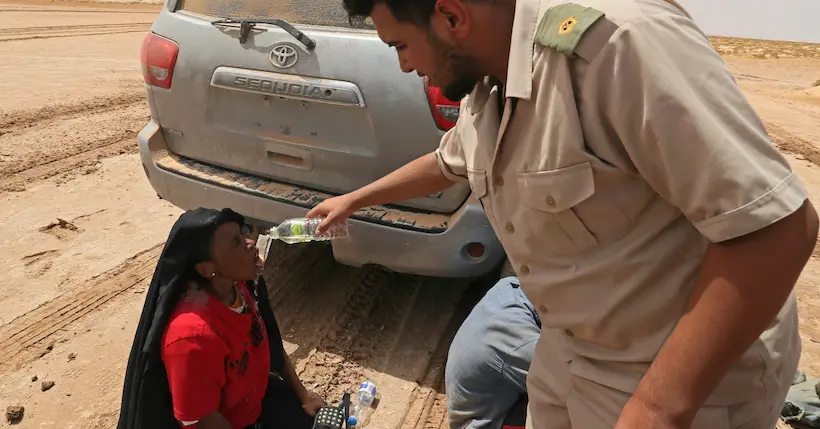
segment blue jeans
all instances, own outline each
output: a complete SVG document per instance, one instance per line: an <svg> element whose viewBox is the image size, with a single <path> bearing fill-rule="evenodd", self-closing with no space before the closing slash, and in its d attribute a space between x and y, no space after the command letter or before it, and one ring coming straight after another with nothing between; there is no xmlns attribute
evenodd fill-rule
<svg viewBox="0 0 820 429"><path fill-rule="evenodd" d="M459 329L450 347L445 373L448 410L451 429L500 429L506 415L526 391L526 379L541 329L535 310L520 288L517 277L506 277L498 281L477 304Z"/></svg>

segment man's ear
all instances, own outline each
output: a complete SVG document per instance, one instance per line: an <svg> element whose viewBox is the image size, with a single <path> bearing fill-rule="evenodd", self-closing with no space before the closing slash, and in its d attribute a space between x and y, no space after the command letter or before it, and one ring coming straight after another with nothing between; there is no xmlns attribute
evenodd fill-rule
<svg viewBox="0 0 820 429"><path fill-rule="evenodd" d="M470 11L462 0L438 0L435 7L435 14L444 24L445 30L453 39L460 40L466 38L469 33L471 22Z"/></svg>
<svg viewBox="0 0 820 429"><path fill-rule="evenodd" d="M209 278L213 278L216 273L215 263L208 261L206 262L201 262L196 265L196 270L198 274L202 277L207 279Z"/></svg>

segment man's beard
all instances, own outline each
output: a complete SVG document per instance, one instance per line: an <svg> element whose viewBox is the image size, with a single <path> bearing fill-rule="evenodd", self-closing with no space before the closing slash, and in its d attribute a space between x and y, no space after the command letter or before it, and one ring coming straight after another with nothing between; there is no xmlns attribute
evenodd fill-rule
<svg viewBox="0 0 820 429"><path fill-rule="evenodd" d="M442 89L442 94L449 100L454 102L459 101L472 92L477 82L477 79L470 77L466 75L453 73L453 80Z"/></svg>
<svg viewBox="0 0 820 429"><path fill-rule="evenodd" d="M441 82L440 86L443 94L446 98L454 102L459 101L472 92L479 79L474 76L479 75L479 69L474 58L462 53L456 52L457 48L448 45L431 32L430 38L435 50L438 51L439 63L444 65L444 67L451 78L449 82Z"/></svg>

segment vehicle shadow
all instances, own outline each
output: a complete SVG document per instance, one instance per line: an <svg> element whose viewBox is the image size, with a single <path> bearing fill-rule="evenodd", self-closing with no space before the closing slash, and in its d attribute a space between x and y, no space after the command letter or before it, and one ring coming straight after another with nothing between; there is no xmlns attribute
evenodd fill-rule
<svg viewBox="0 0 820 429"><path fill-rule="evenodd" d="M356 268L340 265L334 261L331 247L325 243L286 245L276 242L269 253L265 276L274 310L284 339L300 377L305 384L330 400L340 397L345 391L352 392L364 379L373 379L379 384L408 381L431 394L443 394L444 368L450 343L458 328L474 306L499 276L497 271L476 280L446 279L400 274L375 266Z"/></svg>

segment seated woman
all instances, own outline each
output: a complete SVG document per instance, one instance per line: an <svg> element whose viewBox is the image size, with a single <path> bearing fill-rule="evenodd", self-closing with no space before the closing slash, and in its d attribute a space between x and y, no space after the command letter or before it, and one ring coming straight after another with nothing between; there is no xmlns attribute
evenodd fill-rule
<svg viewBox="0 0 820 429"><path fill-rule="evenodd" d="M252 239L243 234L244 218L229 209L221 210L198 209L183 214L173 227L160 258L149 289L127 367L118 429L311 429L315 412L325 403L319 396L306 390L298 378L284 348L261 273L263 264Z"/></svg>

